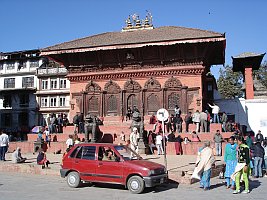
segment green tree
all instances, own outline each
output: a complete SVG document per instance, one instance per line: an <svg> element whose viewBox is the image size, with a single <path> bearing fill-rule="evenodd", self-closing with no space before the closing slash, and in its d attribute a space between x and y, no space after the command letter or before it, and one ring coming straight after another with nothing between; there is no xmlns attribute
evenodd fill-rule
<svg viewBox="0 0 267 200"><path fill-rule="evenodd" d="M267 88L267 61L264 61L260 68L258 68L260 69L253 72L254 76L256 76L258 79L259 77L259 79L263 85Z"/></svg>
<svg viewBox="0 0 267 200"><path fill-rule="evenodd" d="M232 67L231 67L228 65L220 69L220 74L219 78L217 82L218 90L224 99L229 99L237 97L241 97L243 94L242 88L243 82L243 78L242 73L238 72L233 72Z"/></svg>

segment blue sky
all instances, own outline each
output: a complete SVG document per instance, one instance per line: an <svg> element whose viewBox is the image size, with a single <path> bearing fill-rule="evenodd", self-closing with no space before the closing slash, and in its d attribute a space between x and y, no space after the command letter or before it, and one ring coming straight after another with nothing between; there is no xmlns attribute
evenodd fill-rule
<svg viewBox="0 0 267 200"><path fill-rule="evenodd" d="M112 31L120 31L123 26L125 20L129 14L137 13L144 19L147 9L153 14L154 25L156 27L169 25L189 27L210 30L222 33L226 32L227 45L226 50L226 64L232 64L231 56L249 51L262 53L267 51L267 34L266 17L267 1L263 0L187 0L183 1L177 0L76 0L0 0L0 51L4 52L30 49L41 48L78 38L100 33ZM217 77L219 66L213 66L212 71ZM267 60L266 56L263 60Z"/></svg>

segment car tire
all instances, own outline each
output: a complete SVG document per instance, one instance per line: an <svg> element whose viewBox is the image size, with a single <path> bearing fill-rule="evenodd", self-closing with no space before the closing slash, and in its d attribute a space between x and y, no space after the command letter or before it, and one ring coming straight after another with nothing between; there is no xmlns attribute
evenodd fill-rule
<svg viewBox="0 0 267 200"><path fill-rule="evenodd" d="M136 194L142 193L145 187L144 180L139 176L133 176L129 178L127 182L127 187L130 192Z"/></svg>
<svg viewBox="0 0 267 200"><path fill-rule="evenodd" d="M76 188L80 186L81 184L81 180L78 172L73 172L75 171L71 172L70 172L67 177L67 185L68 183L69 187L73 188Z"/></svg>

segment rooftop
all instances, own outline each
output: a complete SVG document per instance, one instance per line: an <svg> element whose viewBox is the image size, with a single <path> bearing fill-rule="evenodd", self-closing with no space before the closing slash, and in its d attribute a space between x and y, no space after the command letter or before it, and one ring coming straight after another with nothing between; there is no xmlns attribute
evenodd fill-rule
<svg viewBox="0 0 267 200"><path fill-rule="evenodd" d="M95 35L78 39L48 47L42 49L41 52L52 51L57 51L70 49L91 48L110 46L119 45L124 45L139 44L157 42L167 42L181 40L194 40L198 39L219 38L225 38L224 34L211 31L189 28L174 26L165 26L152 29L142 29L133 31L117 32L109 32Z"/></svg>

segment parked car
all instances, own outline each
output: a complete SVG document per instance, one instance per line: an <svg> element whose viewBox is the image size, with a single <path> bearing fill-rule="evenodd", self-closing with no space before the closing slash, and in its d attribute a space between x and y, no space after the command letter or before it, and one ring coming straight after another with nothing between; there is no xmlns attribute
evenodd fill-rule
<svg viewBox="0 0 267 200"><path fill-rule="evenodd" d="M133 193L142 193L145 187L153 187L164 183L167 179L167 175L166 168L162 165L150 161L144 160L141 156L137 154L128 147L123 145L119 145L96 143L83 143L76 145L63 157L62 164L62 169L59 170L62 178L68 177L66 179L69 186L74 188L79 187L82 182L96 182L118 184L124 185L126 187Z"/></svg>

